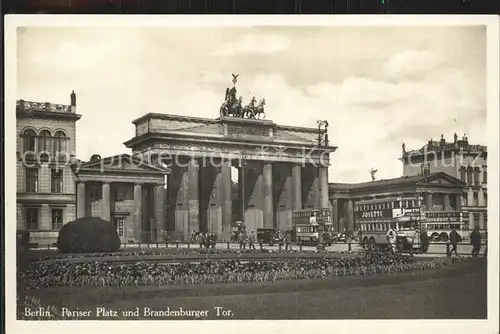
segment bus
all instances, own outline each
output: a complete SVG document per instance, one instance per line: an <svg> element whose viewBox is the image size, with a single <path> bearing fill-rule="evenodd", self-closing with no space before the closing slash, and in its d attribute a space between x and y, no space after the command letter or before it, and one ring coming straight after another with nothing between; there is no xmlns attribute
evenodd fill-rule
<svg viewBox="0 0 500 334"><path fill-rule="evenodd" d="M333 231L332 208L325 208L323 209L310 209L294 210L292 214L292 224L293 230L292 235L293 239L291 240L304 244L318 244L319 240L320 232L323 228L323 242L328 245L331 245L332 241Z"/></svg>
<svg viewBox="0 0 500 334"><path fill-rule="evenodd" d="M415 236L415 231L419 226L421 222L421 211L420 207L422 198L419 196L410 196L406 197L398 196L392 196L384 198L356 201L354 204L354 213L355 225L359 230L358 236L360 245L364 248L369 250L373 250L380 247L388 247L387 233L391 226L396 230L398 238L408 238L413 239ZM419 247L416 243L413 248Z"/></svg>
<svg viewBox="0 0 500 334"><path fill-rule="evenodd" d="M439 241L444 242L448 241L451 230L455 229L461 237L463 239L468 239L471 233L463 221L469 217L467 212L462 213L457 211L443 211L441 212L425 212L425 217L422 224L426 231L431 241Z"/></svg>

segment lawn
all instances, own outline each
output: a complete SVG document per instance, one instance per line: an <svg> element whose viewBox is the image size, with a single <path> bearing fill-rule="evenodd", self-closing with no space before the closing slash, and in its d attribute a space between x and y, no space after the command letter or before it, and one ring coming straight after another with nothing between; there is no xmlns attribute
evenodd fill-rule
<svg viewBox="0 0 500 334"><path fill-rule="evenodd" d="M154 310L209 310L205 318L212 319L217 318L216 306L232 312L224 318L233 319L373 319L377 318L394 319L410 318L415 319L432 319L445 318L464 319L471 318L486 319L486 261L479 260L471 263L455 265L451 267L421 271L373 276L338 277L320 280L281 281L265 283L195 285L148 286L119 288L120 287L48 288L25 292L41 299L43 303L66 307L69 309L92 310L92 317L86 319L111 319L102 317L96 318L96 307L105 307L109 310L134 310L138 307L140 313L138 317L131 316L126 319L183 319L194 318L178 316L144 317L145 307ZM120 311L116 319L124 319Z"/></svg>

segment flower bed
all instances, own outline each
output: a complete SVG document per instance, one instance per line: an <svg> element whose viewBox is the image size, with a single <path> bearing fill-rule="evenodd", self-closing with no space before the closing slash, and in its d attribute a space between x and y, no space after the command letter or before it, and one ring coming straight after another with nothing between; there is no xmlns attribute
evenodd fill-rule
<svg viewBox="0 0 500 334"><path fill-rule="evenodd" d="M132 264L113 265L98 261L77 264L68 262L60 263L44 263L34 264L18 274L18 285L25 289L36 289L50 287L111 286L167 285L172 284L204 284L227 283L262 282L284 280L326 278L335 276L374 275L386 273L392 273L449 266L455 261L468 261L468 258L444 258L427 261L420 261L413 258L383 253L362 254L346 258L324 258L316 260L306 260L296 259L276 262L256 261L241 262L237 260L211 261L206 261L199 263L165 264L139 262Z"/></svg>
<svg viewBox="0 0 500 334"><path fill-rule="evenodd" d="M257 249L255 250L223 249L188 248L165 248L161 249L157 248L153 249L135 250L126 250L119 252L90 253L80 254L69 254L57 253L55 252L49 256L41 257L35 260L42 261L54 259L76 259L100 257L100 258L111 257L131 257L138 256L161 255L182 255L215 254L213 253L222 254L238 254L261 253L278 253L278 250L272 250L264 249L260 250L257 246ZM287 251L287 253L299 253L298 249L294 249L293 251ZM333 252L336 253L348 253L346 252ZM311 253L316 251L308 251ZM285 252L283 249L281 252ZM325 253L331 253L330 251Z"/></svg>

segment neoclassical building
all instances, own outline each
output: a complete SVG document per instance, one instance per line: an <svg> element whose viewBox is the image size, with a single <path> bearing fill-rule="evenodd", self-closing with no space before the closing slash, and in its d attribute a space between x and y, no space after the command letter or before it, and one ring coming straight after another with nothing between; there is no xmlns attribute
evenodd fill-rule
<svg viewBox="0 0 500 334"><path fill-rule="evenodd" d="M432 216L449 217L453 219L459 216L458 221L450 220L450 224L460 224L462 205L462 195L465 182L462 181L443 172L436 172L430 174L426 179L419 175L404 176L396 178L379 180L352 184L346 183L330 183L329 188L332 203L334 218L334 225L340 231L347 231L351 233L355 232L359 230L359 226L356 222L354 208L356 203L368 200L379 200L383 201L388 198L400 197L407 198L411 197L418 198L422 198L421 205L422 218L428 216L430 221Z"/></svg>
<svg viewBox="0 0 500 334"><path fill-rule="evenodd" d="M400 159L403 164L403 177L354 184L344 183L330 183L329 187L330 197L334 211L334 221L340 230L356 231L354 216L354 202L366 199L382 198L386 196L423 196L422 206L423 212L431 217L448 214L452 217L460 217L461 222L471 229L477 226L484 233L487 229L487 146L473 145L468 142L468 138L464 135L460 140L455 133L453 142L447 142L442 134L440 141L429 140L427 144L416 150L407 150L403 143L402 148L402 154ZM431 178L422 178L423 167L428 169L431 174Z"/></svg>
<svg viewBox="0 0 500 334"><path fill-rule="evenodd" d="M470 228L478 227L483 231L487 231L487 147L482 145L474 145L469 143L467 136L462 136L461 139L455 133L453 142L447 142L442 134L440 141L429 140L427 144L417 150L407 150L403 146L402 156L400 160L403 162L403 175L416 175L420 173L422 164L426 164L430 168L431 172L443 172L461 180L466 183L463 189L461 203L465 218L467 223Z"/></svg>
<svg viewBox="0 0 500 334"><path fill-rule="evenodd" d="M229 240L236 220L243 222L249 231L259 228L275 228L282 231L291 229L292 210L311 207L329 207L328 192L328 168L330 164L330 154L337 148L329 144L326 129L278 125L269 120L248 119L226 115L213 119L174 115L149 113L133 121L136 128L135 136L124 143L133 153L106 157L95 154L89 161L77 160L75 140L76 123L81 117L76 111L76 97L73 92L70 105L30 102L21 100L17 102L17 228L21 231L29 231L31 243L48 244L55 242L61 225L78 218L88 216L100 217L114 224L122 242L149 242L169 240L187 240L192 233L198 231L215 232L221 241ZM232 193L232 169L238 169L239 196L235 200ZM235 215L233 207L241 208Z"/></svg>
<svg viewBox="0 0 500 334"><path fill-rule="evenodd" d="M75 157L75 145L76 123L81 117L76 111L76 104L67 105L31 102L21 100L16 103L17 130L16 149L16 210L17 230L31 231L31 241L37 243L51 243L57 236L59 230L64 223L75 219L76 211L75 178L70 166Z"/></svg>

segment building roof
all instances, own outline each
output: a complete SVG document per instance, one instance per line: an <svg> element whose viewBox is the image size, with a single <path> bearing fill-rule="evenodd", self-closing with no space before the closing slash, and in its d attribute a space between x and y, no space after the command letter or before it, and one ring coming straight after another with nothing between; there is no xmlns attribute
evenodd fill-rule
<svg viewBox="0 0 500 334"><path fill-rule="evenodd" d="M367 190L387 187L400 186L410 185L425 184L425 182L420 175L412 175L389 179L385 179L368 182L356 183L329 183L329 189L334 191L338 190L339 191ZM431 182L437 179L444 179L448 180L452 184L465 185L466 183L446 173L442 172L438 172L434 173L431 173L429 177L427 178L427 182Z"/></svg>
<svg viewBox="0 0 500 334"><path fill-rule="evenodd" d="M433 152L448 151L454 151L463 150L471 152L487 152L487 146L483 145L473 145L469 144L468 137L464 135L460 140L456 136L453 142L447 142L441 134L441 140L433 140L431 139L424 145L419 149L413 150L403 150L402 154L402 158L410 156L416 156L425 155Z"/></svg>

